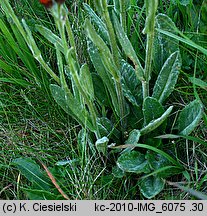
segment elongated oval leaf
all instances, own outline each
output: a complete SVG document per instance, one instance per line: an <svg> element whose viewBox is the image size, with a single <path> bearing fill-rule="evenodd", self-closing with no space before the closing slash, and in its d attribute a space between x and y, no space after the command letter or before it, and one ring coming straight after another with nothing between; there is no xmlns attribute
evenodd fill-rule
<svg viewBox="0 0 207 216"><path fill-rule="evenodd" d="M141 95L142 93L141 88L141 84L137 77L135 73L135 69L128 63L126 61L122 60L121 63L121 75L122 75L121 79L124 96L130 101L133 105L138 106L142 104L142 100Z"/></svg>
<svg viewBox="0 0 207 216"><path fill-rule="evenodd" d="M29 158L18 158L13 161L13 163L14 165L18 167L18 168L21 172L26 178L37 186L45 190L49 190L51 188L51 184L52 185L50 180L46 175L40 168L37 164L36 162Z"/></svg>
<svg viewBox="0 0 207 216"><path fill-rule="evenodd" d="M201 104L198 100L194 100L183 109L179 115L176 123L178 127L179 133L181 135L188 135L193 131L200 121L202 117L203 113L202 105Z"/></svg>
<svg viewBox="0 0 207 216"><path fill-rule="evenodd" d="M145 98L143 106L143 110L145 125L149 124L152 121L158 118L165 112L163 106L158 102L156 98L150 97L146 97L148 98Z"/></svg>
<svg viewBox="0 0 207 216"><path fill-rule="evenodd" d="M154 64L156 72L159 73L164 63L171 54L177 51L179 51L179 46L178 41L174 40L171 38L167 36L160 33L161 32L156 31L155 35L154 46ZM167 15L163 14L159 14L156 16L155 23L155 28L167 31L175 34L176 36L176 27L174 23Z"/></svg>
<svg viewBox="0 0 207 216"><path fill-rule="evenodd" d="M144 196L145 197L149 199L153 198L154 197L158 194L164 189L165 181L162 179L156 176L149 176L139 183L139 187L141 192Z"/></svg>
<svg viewBox="0 0 207 216"><path fill-rule="evenodd" d="M167 118L171 112L173 108L173 106L170 106L162 115L162 116L152 121L143 128L140 131L141 135L147 134L148 133L154 130L160 126Z"/></svg>
<svg viewBox="0 0 207 216"><path fill-rule="evenodd" d="M101 59L104 65L108 71L113 77L115 80L119 79L119 71L116 66L113 60L113 58L111 52L109 48L104 41L97 33L92 25L88 19L87 19L85 23L85 25L86 33L88 37L95 45L98 49L98 51L101 57Z"/></svg>
<svg viewBox="0 0 207 216"><path fill-rule="evenodd" d="M112 76L105 67L101 59L101 55L100 55L97 47L89 40L88 41L88 50L90 58L98 74L101 78L104 84L102 87L101 82L99 86L100 91L104 92L105 90L101 88L105 88L106 87L111 98L111 101L113 105L113 109L115 110L117 114L119 113L119 109L118 100L117 96L114 82L112 78ZM106 95L104 96L103 94L104 98L99 98L101 102L102 101L106 100ZM98 87L98 84L100 83L94 83L94 87ZM104 105L109 105L109 104L108 100L106 104L105 102ZM94 94L98 94L96 90Z"/></svg>
<svg viewBox="0 0 207 216"><path fill-rule="evenodd" d="M80 72L80 81L82 85L83 88L88 95L90 99L90 100L94 100L94 90L92 78L91 74L87 65L85 64L81 67Z"/></svg>
<svg viewBox="0 0 207 216"><path fill-rule="evenodd" d="M136 70L135 70L137 78L141 81L145 80L144 79L144 71L140 62L132 45L126 34L123 29L117 18L115 14L113 14L114 22L114 26L116 31L117 37L126 55L134 64L136 68Z"/></svg>
<svg viewBox="0 0 207 216"><path fill-rule="evenodd" d="M169 95L171 94L174 89L179 74L179 70L181 66L181 62L180 53L177 51L172 54L169 57L166 61L161 70L159 74L153 90L153 94L152 96L158 100L161 103L166 100Z"/></svg>
<svg viewBox="0 0 207 216"><path fill-rule="evenodd" d="M140 131L136 129L135 129L131 131L128 138L125 142L125 144L137 144L139 140L140 136Z"/></svg>
<svg viewBox="0 0 207 216"><path fill-rule="evenodd" d="M118 158L117 163L118 167L124 171L127 172L141 173L143 172L148 173L150 171L148 163L146 159L145 160L145 155L137 151L129 151L124 153Z"/></svg>
<svg viewBox="0 0 207 216"><path fill-rule="evenodd" d="M72 117L84 127L88 127L91 131L95 131L95 127L93 125L90 121L91 119L86 109L83 108L77 100L73 97L72 93L68 92L66 95L66 93L62 88L54 84L51 84L50 87L52 95L55 100L67 114L71 115Z"/></svg>
<svg viewBox="0 0 207 216"><path fill-rule="evenodd" d="M40 34L51 43L54 45L56 44L56 45L61 52L64 53L64 50L61 39L56 35L49 29L41 25L36 25L35 27Z"/></svg>
<svg viewBox="0 0 207 216"><path fill-rule="evenodd" d="M105 42L106 40L109 45L109 35L105 24L96 14L93 10L88 4L84 3L84 8L87 13L91 19L91 20L95 26L96 26L98 30L97 30L99 34L103 39Z"/></svg>
<svg viewBox="0 0 207 216"><path fill-rule="evenodd" d="M92 80L94 89L94 93L97 103L98 101L101 106L103 106L110 107L110 103L109 100L110 96L108 92L107 93L106 88L103 81L100 76L96 73L92 73L91 76L92 74ZM112 87L113 89L113 86Z"/></svg>

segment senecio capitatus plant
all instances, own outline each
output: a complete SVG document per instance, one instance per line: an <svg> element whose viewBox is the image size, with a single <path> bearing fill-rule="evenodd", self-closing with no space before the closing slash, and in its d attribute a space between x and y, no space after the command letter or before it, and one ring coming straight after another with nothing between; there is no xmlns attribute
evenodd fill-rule
<svg viewBox="0 0 207 216"><path fill-rule="evenodd" d="M133 43L130 39L130 27L127 21L128 17L127 13L131 10L131 0L113 0L113 5L108 6L108 0L94 0L94 8L85 3L84 6L86 17L84 25L87 48L91 63L80 64L74 34L68 16L68 10L63 0L39 0L42 4L50 10L59 33L57 34L44 26L38 24L36 28L43 37L53 44L56 51L56 56L58 71L53 71L45 61L35 41L29 28L24 20L20 23L9 5L7 0L3 0L2 6L8 15L21 30L22 34L34 57L51 77L54 81L50 86L52 96L62 109L80 124L82 128L78 135L90 134L90 138L99 153L107 158L114 153L117 162L112 172L116 177L123 178L130 172L140 176L138 184L141 192L145 197L150 199L163 190L167 177L186 171L179 161L172 155L163 150L163 139L167 139L187 136L194 130L199 123L203 113L202 104L198 98L190 103L176 115L178 111L172 104L166 103L176 85L182 64L178 41L174 41L160 30L176 35L176 27L172 20L165 14L157 14L158 0L145 0L145 24L141 34L147 35L143 44L146 44L145 53L142 61ZM166 134L170 131L177 134Z"/></svg>

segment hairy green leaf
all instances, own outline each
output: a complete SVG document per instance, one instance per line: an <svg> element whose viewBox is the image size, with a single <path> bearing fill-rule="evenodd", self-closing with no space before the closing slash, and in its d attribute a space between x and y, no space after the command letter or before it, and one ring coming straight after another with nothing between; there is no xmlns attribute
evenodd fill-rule
<svg viewBox="0 0 207 216"><path fill-rule="evenodd" d="M107 151L107 147L109 140L107 137L103 137L99 139L98 139L95 144L96 147L98 151L99 152L103 153L105 155Z"/></svg>
<svg viewBox="0 0 207 216"><path fill-rule="evenodd" d="M145 155L137 151L128 151L124 153L118 158L117 163L118 167L124 171L126 172L143 173L141 172L148 173L150 171L148 163L145 158Z"/></svg>
<svg viewBox="0 0 207 216"><path fill-rule="evenodd" d="M182 135L189 135L197 126L201 119L203 114L202 104L198 100L194 100L189 104L181 111L179 115L176 123L178 128L179 134Z"/></svg>
<svg viewBox="0 0 207 216"><path fill-rule="evenodd" d="M109 93L106 90L106 86L105 86L103 81L99 75L95 73L92 73L91 76L92 76L92 80L94 89L94 94L96 99L102 107L103 106L110 107L109 97L110 97Z"/></svg>
<svg viewBox="0 0 207 216"><path fill-rule="evenodd" d="M122 75L121 79L124 96L134 105L136 106L140 106L142 102L141 100L141 96L138 94L142 94L141 89L141 84L139 80L138 80L134 69L130 64L123 60L122 59L121 66L121 75Z"/></svg>
<svg viewBox="0 0 207 216"><path fill-rule="evenodd" d="M88 19L87 19L85 23L85 25L86 33L88 37L94 44L98 49L98 51L100 55L102 61L104 65L104 66L112 76L115 80L119 79L120 75L119 76L119 71L116 66L113 60L112 54L109 48L104 41L97 33L92 25Z"/></svg>
<svg viewBox="0 0 207 216"><path fill-rule="evenodd" d="M165 181L162 179L156 176L150 176L146 178L139 183L139 187L141 192L144 196L145 197L149 199L153 198L154 197L158 194L164 189Z"/></svg>
<svg viewBox="0 0 207 216"><path fill-rule="evenodd" d="M178 41L176 41L173 39L167 36L160 33L161 32L157 32L155 33L154 48L154 65L157 73L159 73L164 63L171 54L177 51L179 51L179 46ZM172 20L166 15L164 14L159 14L156 16L155 23L155 28L161 29L176 34L176 27Z"/></svg>
<svg viewBox="0 0 207 216"><path fill-rule="evenodd" d="M94 100L94 90L92 78L91 74L87 65L85 64L81 67L80 72L80 82L83 88L88 95L90 99L90 100Z"/></svg>
<svg viewBox="0 0 207 216"><path fill-rule="evenodd" d="M46 39L51 43L54 45L56 45L61 52L64 53L64 50L61 39L56 35L49 29L44 26L40 25L37 25L35 26L38 32Z"/></svg>
<svg viewBox="0 0 207 216"><path fill-rule="evenodd" d="M154 130L160 126L167 118L170 114L173 108L173 106L170 106L160 117L152 121L143 128L140 131L141 135L144 135Z"/></svg>
<svg viewBox="0 0 207 216"><path fill-rule="evenodd" d="M180 54L177 50L176 52L172 53L166 61L161 70L156 81L153 91L153 95L152 96L157 99L160 103L164 102L174 89L179 74L179 70L181 66L181 61Z"/></svg>
<svg viewBox="0 0 207 216"><path fill-rule="evenodd" d="M125 144L134 144L138 143L140 136L140 131L136 129L135 129L131 131L128 138L125 142Z"/></svg>
<svg viewBox="0 0 207 216"><path fill-rule="evenodd" d="M88 4L84 3L84 8L87 13L91 19L92 23L97 27L97 30L99 34L103 39L105 42L106 40L109 45L109 35L105 24L96 14L93 10Z"/></svg>
<svg viewBox="0 0 207 216"><path fill-rule="evenodd" d="M67 93L60 87L54 84L51 84L50 86L52 95L55 100L62 108L66 113L70 115L85 128L85 126L92 131L95 131L95 127L93 125L90 121L91 119L86 109L82 107L82 106L73 96L71 92L67 92Z"/></svg>
<svg viewBox="0 0 207 216"><path fill-rule="evenodd" d="M101 57L98 51L98 48L90 41L88 41L88 50L90 58L98 74L101 78L104 84L104 86L101 85L101 82L99 86L100 91L102 91L104 92L103 88L107 87L106 88L109 93L113 107L117 114L119 109L118 104L118 98L117 98L115 86L114 81L112 78L112 75L108 72L103 63L101 59ZM103 96L102 100L100 97L99 100L101 101L105 101L106 99L106 95L101 95ZM93 85L98 87L98 85L100 83L96 83ZM96 92L95 90L95 94L99 94ZM108 101L106 105L109 105ZM105 106L105 103L104 104Z"/></svg>
<svg viewBox="0 0 207 216"><path fill-rule="evenodd" d="M123 29L118 20L115 14L113 14L114 22L114 26L116 31L117 37L127 57L134 63L135 67L135 71L137 78L141 81L145 80L144 79L144 71L140 62L132 45L126 34Z"/></svg>
<svg viewBox="0 0 207 216"><path fill-rule="evenodd" d="M18 167L18 168L25 177L34 184L43 189L47 191L48 190L50 189L52 184L51 184L50 180L45 173L41 170L39 166L36 162L29 158L18 158L14 160L13 159L13 164Z"/></svg>

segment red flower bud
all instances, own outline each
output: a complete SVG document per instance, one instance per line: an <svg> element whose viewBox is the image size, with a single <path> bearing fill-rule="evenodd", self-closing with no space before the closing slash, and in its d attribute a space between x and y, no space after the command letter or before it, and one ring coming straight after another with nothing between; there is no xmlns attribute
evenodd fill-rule
<svg viewBox="0 0 207 216"><path fill-rule="evenodd" d="M42 4L47 8L48 8L52 7L53 3L53 1L51 0L39 0L41 4Z"/></svg>
<svg viewBox="0 0 207 216"><path fill-rule="evenodd" d="M42 4L47 8L49 8L53 6L53 0L39 0L41 4ZM57 2L58 4L62 4L66 1L64 0L55 0L55 2Z"/></svg>

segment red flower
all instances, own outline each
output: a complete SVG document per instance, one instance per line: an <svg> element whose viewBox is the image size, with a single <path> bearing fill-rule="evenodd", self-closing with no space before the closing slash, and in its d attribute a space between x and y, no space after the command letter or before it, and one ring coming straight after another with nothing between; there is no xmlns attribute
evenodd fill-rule
<svg viewBox="0 0 207 216"><path fill-rule="evenodd" d="M39 0L41 4L42 4L46 7L48 8L52 7L53 3L53 1L51 0Z"/></svg>
<svg viewBox="0 0 207 216"><path fill-rule="evenodd" d="M39 0L41 4L42 4L46 7L49 8L53 6L53 0ZM66 1L64 0L55 0L55 2L57 2L58 4L62 4Z"/></svg>

